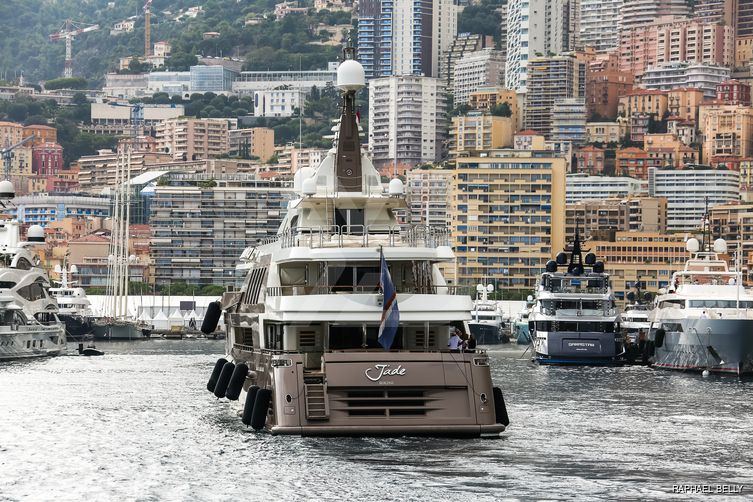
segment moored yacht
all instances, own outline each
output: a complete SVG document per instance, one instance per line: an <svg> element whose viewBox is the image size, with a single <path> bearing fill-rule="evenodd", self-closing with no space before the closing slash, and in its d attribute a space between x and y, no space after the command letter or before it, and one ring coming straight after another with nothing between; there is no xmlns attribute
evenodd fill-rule
<svg viewBox="0 0 753 502"><path fill-rule="evenodd" d="M501 390L493 388L487 353L449 348L458 344L458 337L450 338L453 328L471 320L472 299L447 285L438 265L454 261L446 228L400 227L393 211L406 208L401 181L393 179L385 195L378 172L361 150L355 100L356 92L365 85L364 70L346 49L346 60L338 67L338 86L345 96L340 120L335 128L335 146L316 169L303 168L295 174L296 199L291 201L277 237L244 251L239 268L246 276L241 292L224 294L222 304L227 329L226 358L218 360L207 387L217 396L235 400L245 395L242 422L274 434L323 435L406 435L459 436L499 435L507 422ZM219 306L209 309L201 330L210 333L219 318Z"/></svg>
<svg viewBox="0 0 753 502"><path fill-rule="evenodd" d="M28 249L44 242L44 230L36 224L28 229L26 241L21 241L19 223L14 220L0 221L0 360L58 355L65 352L66 342L64 326L56 316L57 306L54 298L48 294L49 281L44 271L39 265L39 259ZM3 200L12 198L12 184L7 181L1 181L0 188Z"/></svg>
<svg viewBox="0 0 753 502"><path fill-rule="evenodd" d="M690 256L683 270L674 273L669 288L656 298L656 306L649 318L650 324L649 341L653 344L651 361L654 367L665 369L705 371L741 375L753 372L753 295L743 287L741 272L730 270L726 261L720 258L720 254L726 253L726 242L720 238L715 241L712 250L702 250L697 239L688 239L687 246Z"/></svg>
<svg viewBox="0 0 753 502"><path fill-rule="evenodd" d="M524 308L519 311L515 318L511 322L511 331L512 337L516 339L516 343L522 345L527 345L531 343L531 339L529 329L529 317L534 304L534 298L532 295L528 295Z"/></svg>
<svg viewBox="0 0 753 502"><path fill-rule="evenodd" d="M81 287L75 285L75 281L71 280L71 276L77 272L77 267L72 264L69 268L65 262L62 267L56 266L55 271L61 275L56 287L50 288L49 292L57 301L59 310L58 316L65 326L67 336L72 339L79 340L91 334L93 329L93 312L90 301L87 297L85 290Z"/></svg>
<svg viewBox="0 0 753 502"><path fill-rule="evenodd" d="M503 326L504 322L502 312L497 308L497 303L488 299L488 295L493 289L492 285L485 286L480 283L477 287L477 297L473 304L473 309L471 315L471 319L468 323L470 332L479 344L485 345L502 343L503 339ZM508 341L510 337L506 337Z"/></svg>
<svg viewBox="0 0 753 502"><path fill-rule="evenodd" d="M619 318L608 274L604 273L604 264L592 253L588 253L583 260L578 230L576 234L569 257L564 252L558 253L556 261L548 261L546 271L537 282L536 302L529 318L529 327L533 341L535 360L542 364L607 365L622 364L624 354L624 342L619 332ZM565 271L559 271L559 267L564 267Z"/></svg>

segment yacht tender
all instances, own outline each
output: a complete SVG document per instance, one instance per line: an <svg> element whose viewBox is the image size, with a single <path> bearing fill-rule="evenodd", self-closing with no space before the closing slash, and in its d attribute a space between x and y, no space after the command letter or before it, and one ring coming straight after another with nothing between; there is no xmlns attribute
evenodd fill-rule
<svg viewBox="0 0 753 502"><path fill-rule="evenodd" d="M340 122L335 127L335 144L317 169L303 168L296 173L294 183L298 198L289 202L288 211L277 236L257 247L245 249L238 267L247 275L241 291L224 295L222 304L227 328L226 357L218 361L207 388L217 396L234 400L246 394L242 419L245 424L277 434L322 435L402 435L465 436L498 435L508 422L500 389L492 387L488 355L482 350L467 352L447 349L451 328L471 320L472 299L447 285L438 265L454 261L446 228L400 227L393 211L406 208L401 181L393 178L385 195L376 169L361 149L356 110L356 91L365 86L363 67L349 57L338 67L338 87L345 94ZM380 338L380 323L387 334L397 301L399 322L393 342ZM220 315L216 303L208 312L201 331L211 332Z"/></svg>

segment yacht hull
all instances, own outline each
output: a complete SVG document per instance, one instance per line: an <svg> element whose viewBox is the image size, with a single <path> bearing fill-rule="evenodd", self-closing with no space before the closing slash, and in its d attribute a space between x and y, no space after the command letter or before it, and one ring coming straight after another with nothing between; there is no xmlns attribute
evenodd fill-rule
<svg viewBox="0 0 753 502"><path fill-rule="evenodd" d="M126 322L115 322L117 323L107 322L103 323L95 322L93 326L94 340L138 340L149 336L145 334L134 324Z"/></svg>
<svg viewBox="0 0 753 502"><path fill-rule="evenodd" d="M534 342L535 360L541 364L586 365L623 365L624 345L617 334L613 333L589 332L537 332L534 336Z"/></svg>
<svg viewBox="0 0 753 502"><path fill-rule="evenodd" d="M62 325L58 327L54 327L47 329L32 329L23 331L11 332L4 332L0 333L0 361L7 360L55 356L66 353L66 340L65 331Z"/></svg>
<svg viewBox="0 0 753 502"><path fill-rule="evenodd" d="M289 434L305 436L407 436L464 437L497 436L506 429L497 419L487 354L480 352L438 352L424 353L374 352L325 353L312 358L305 354L274 354L235 352L234 363L246 362L255 378L246 381L245 390L252 385L270 389L272 394L264 429L272 434ZM322 366L311 367L311 362L323 361Z"/></svg>
<svg viewBox="0 0 753 502"><path fill-rule="evenodd" d="M76 340L83 339L92 334L94 326L93 319L76 315L59 314L58 317L65 325L66 333L69 339Z"/></svg>
<svg viewBox="0 0 753 502"><path fill-rule="evenodd" d="M679 319L675 320L664 320L660 323L654 323L648 338L654 345L653 366L657 368L687 371L699 371L708 370L712 372L740 375L753 373L753 319ZM660 327L665 330L665 334L662 340L657 340L657 331Z"/></svg>
<svg viewBox="0 0 753 502"><path fill-rule="evenodd" d="M477 344L484 345L502 344L503 342L500 325L484 324L469 322L469 330L476 340Z"/></svg>

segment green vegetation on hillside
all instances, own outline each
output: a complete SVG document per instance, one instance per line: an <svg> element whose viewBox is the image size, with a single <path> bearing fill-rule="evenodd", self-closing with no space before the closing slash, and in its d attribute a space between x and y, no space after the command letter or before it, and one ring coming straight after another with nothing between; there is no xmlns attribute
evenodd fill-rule
<svg viewBox="0 0 753 502"><path fill-rule="evenodd" d="M184 70L195 61L194 55L247 57L246 67L250 69L318 69L339 57L339 48L310 42L321 42L324 37L319 34L319 24L350 24L350 14L324 11L315 14L311 9L307 15L290 15L280 22L276 22L272 13L276 0L239 1L235 0L154 0L152 8L152 41L167 40L173 44L173 56L166 62L169 69ZM74 76L87 78L92 86L101 83L104 74L117 68L119 58L143 54L144 29L143 0L122 0L115 2L104 0L3 0L0 4L0 19L4 19L0 37L0 79L13 80L22 72L29 83L58 78L62 75L65 43L49 41L49 34L57 32L68 18L84 23L99 24L100 30L79 35L73 42ZM114 23L137 15L134 32L110 36L110 30ZM204 9L196 18L175 19L180 10L199 5ZM267 18L257 25L245 26L245 20L267 14ZM217 38L204 39L203 34L210 31L220 33ZM314 2L301 2L308 6Z"/></svg>

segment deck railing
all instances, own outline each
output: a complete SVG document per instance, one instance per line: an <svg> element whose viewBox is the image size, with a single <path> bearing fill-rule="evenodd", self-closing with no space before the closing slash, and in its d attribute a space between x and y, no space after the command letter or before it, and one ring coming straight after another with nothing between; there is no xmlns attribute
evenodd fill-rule
<svg viewBox="0 0 753 502"><path fill-rule="evenodd" d="M266 288L266 295L270 297L319 295L338 294L381 294L379 287L375 285L367 286L318 285L302 286L292 286L270 287ZM406 286L396 285L397 294L423 294L446 295L466 294L466 288L462 288L457 286Z"/></svg>
<svg viewBox="0 0 753 502"><path fill-rule="evenodd" d="M410 226L406 227L385 225L334 225L330 226L296 227L264 240L261 244L268 244L279 241L282 248L300 247L317 248L371 247L382 245L388 247L394 247L399 246L435 248L441 246L450 246L450 230L445 227Z"/></svg>

